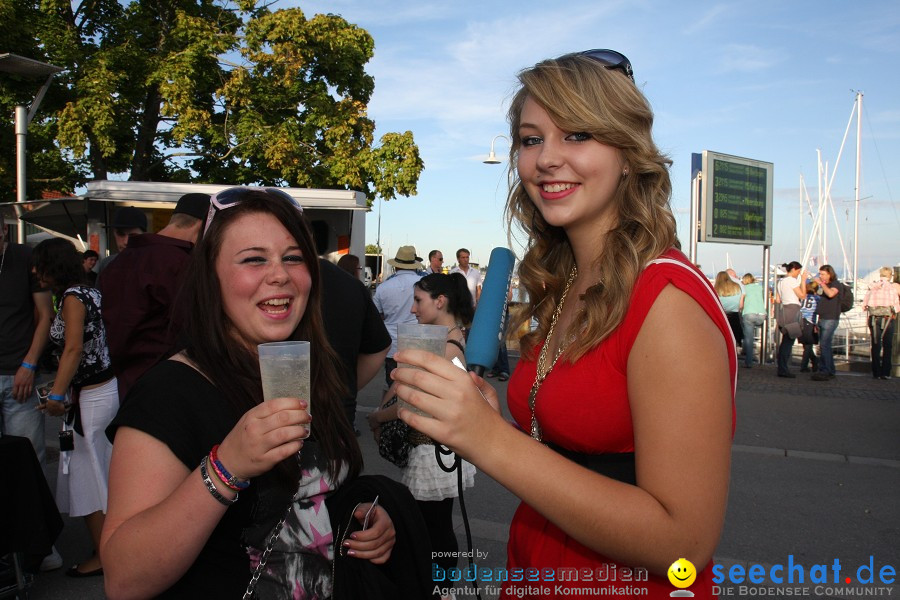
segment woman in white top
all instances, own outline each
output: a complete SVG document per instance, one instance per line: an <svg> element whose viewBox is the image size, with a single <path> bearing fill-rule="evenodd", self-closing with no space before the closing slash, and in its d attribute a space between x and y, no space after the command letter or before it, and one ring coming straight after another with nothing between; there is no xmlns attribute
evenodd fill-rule
<svg viewBox="0 0 900 600"><path fill-rule="evenodd" d="M434 552L439 556L432 561L443 569L448 570L457 567L458 546L452 520L454 498L459 496L457 474L440 468L431 439L413 430L410 440L414 443L409 454L409 462L403 469L402 481L410 490L417 502L427 525ZM465 342L463 329L471 324L474 313L471 296L465 276L460 273L445 274L429 274L414 284L414 302L411 310L420 324L444 325L448 330L444 356L449 360L456 358L465 364ZM381 408L369 415L369 426L377 436L382 423L398 418L396 404L384 407L396 393L397 384L394 383L383 398ZM469 462L461 461L463 489L474 486L475 467ZM440 459L449 468L454 459L453 455Z"/></svg>
<svg viewBox="0 0 900 600"><path fill-rule="evenodd" d="M795 338L790 335L784 325L794 322L799 322L800 300L806 296L805 280L806 273L799 262L793 261L782 266L787 272L787 276L779 281L777 287L777 294L782 307L782 319L779 325L782 336L777 355L778 376L792 378L797 376L789 372L792 348Z"/></svg>

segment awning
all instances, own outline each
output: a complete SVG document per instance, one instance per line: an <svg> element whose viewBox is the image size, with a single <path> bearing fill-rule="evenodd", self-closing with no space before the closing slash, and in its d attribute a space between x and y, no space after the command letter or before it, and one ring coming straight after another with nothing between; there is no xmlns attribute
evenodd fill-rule
<svg viewBox="0 0 900 600"><path fill-rule="evenodd" d="M18 218L51 233L56 233L74 239L78 238L85 239L87 235L87 205L85 199L78 197L16 203L6 203L0 206L8 222Z"/></svg>

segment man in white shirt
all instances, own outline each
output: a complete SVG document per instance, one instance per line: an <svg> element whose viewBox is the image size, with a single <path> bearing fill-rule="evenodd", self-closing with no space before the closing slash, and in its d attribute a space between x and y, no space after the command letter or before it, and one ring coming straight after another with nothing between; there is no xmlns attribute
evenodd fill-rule
<svg viewBox="0 0 900 600"><path fill-rule="evenodd" d="M413 301L414 285L422 276L423 266L414 246L400 246L395 257L386 261L397 270L393 275L377 287L373 300L376 307L383 319L391 338L391 346L385 359L385 380L387 387L391 385L390 373L398 365L393 357L397 349L397 339L398 325L402 323L416 323L417 319L411 312Z"/></svg>
<svg viewBox="0 0 900 600"><path fill-rule="evenodd" d="M451 269L450 274L457 272L462 274L466 277L468 285L473 301L473 306L477 305L482 289L482 277L480 271L469 266L470 251L464 248L460 248L456 253L458 266Z"/></svg>
<svg viewBox="0 0 900 600"><path fill-rule="evenodd" d="M778 300L781 304L783 317L780 326L782 337L778 350L777 359L778 377L793 378L797 377L789 370L792 348L795 337L791 336L785 326L790 323L799 322L800 302L806 295L806 287L805 282L807 273L802 269L802 265L795 260L782 266L788 274L778 282L777 289Z"/></svg>

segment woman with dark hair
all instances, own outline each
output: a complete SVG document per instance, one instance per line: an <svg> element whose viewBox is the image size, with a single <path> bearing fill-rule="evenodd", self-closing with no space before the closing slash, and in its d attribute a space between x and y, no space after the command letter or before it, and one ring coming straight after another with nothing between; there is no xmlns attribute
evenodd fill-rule
<svg viewBox="0 0 900 600"><path fill-rule="evenodd" d="M283 191L269 188L230 188L213 196L205 233L193 254L183 293L188 312L186 349L154 367L136 384L108 433L115 438L110 481L110 510L101 545L107 571L106 590L109 596L232 597L255 592L261 597L331 597L337 580L332 577L337 550L378 565L388 560L393 549L394 525L384 509L369 502L358 504L351 517L369 528L340 538L325 501L361 471L361 451L340 404L342 385L337 368L339 360L327 342L321 317L318 263L313 240L299 205ZM289 339L308 340L311 344L311 398L279 398L263 402L256 345ZM310 417L310 407L315 406L315 422Z"/></svg>
<svg viewBox="0 0 900 600"><path fill-rule="evenodd" d="M413 432L412 439L414 446L410 451L408 464L403 468L402 480L416 499L428 527L433 549L440 556L433 561L445 570L456 566L458 547L452 521L453 499L458 496L457 474L444 471L438 465L433 444L426 436ZM471 295L466 277L460 273L445 274L435 273L419 279L414 285L414 298L411 310L420 324L441 325L448 328L444 357L449 360L456 358L465 364L465 344L464 329L470 325L474 314ZM385 407L396 394L396 383L385 393L380 409L369 414L369 424L377 439L382 423L398 418L396 404ZM462 461L464 489L474 486L475 468L468 462ZM443 459L448 467L453 461L452 455Z"/></svg>
<svg viewBox="0 0 900 600"><path fill-rule="evenodd" d="M811 379L817 381L824 381L836 377L832 346L833 338L839 322L841 312L840 299L841 283L838 279L836 273L831 265L825 264L820 267L818 275L814 280L818 285L819 302L816 307L816 312L818 316L818 324L820 353L817 373L812 374Z"/></svg>
<svg viewBox="0 0 900 600"><path fill-rule="evenodd" d="M799 336L800 328L799 323L801 302L806 298L806 287L805 282L808 274L799 262L793 261L782 265L786 275L776 283L776 302L781 305L776 311L776 319L781 335L781 339L777 352L777 376L787 378L794 378L797 376L790 372L792 350L795 339Z"/></svg>
<svg viewBox="0 0 900 600"><path fill-rule="evenodd" d="M360 260L356 255L350 254L345 254L337 261L337 266L352 276L356 279L360 279Z"/></svg>
<svg viewBox="0 0 900 600"><path fill-rule="evenodd" d="M696 564L696 580L689 589L696 598L714 597L711 561L723 524L727 497L737 359L732 332L717 297L707 279L676 248L675 220L670 207L669 160L659 152L650 134L654 115L634 81L628 58L611 50L592 50L543 61L519 74L520 87L508 109L511 127L509 219L525 233L526 251L517 273L530 298L509 329L536 317L538 328L521 339L522 356L508 384L509 410L521 429L512 428L481 396L496 397L492 387L445 362L416 351L398 352L397 360L426 370L396 369L399 396L434 418L400 410L400 417L414 428L449 447L523 499L509 530L507 569L623 572L617 566L640 569L635 596L663 597L674 589L666 575L680 557ZM585 582L557 582L552 597L585 597ZM608 593L621 594L622 581L593 582L589 594ZM521 597L533 583L507 582L501 598Z"/></svg>
<svg viewBox="0 0 900 600"><path fill-rule="evenodd" d="M104 430L116 414L119 406L117 383L111 368L105 329L101 316L101 297L99 291L85 284L85 275L80 254L68 239L54 238L39 243L33 253L34 270L44 286L51 288L56 299L56 314L50 329L50 340L60 351L58 369L47 402L40 407L49 414L57 416L67 413L65 428L74 441L74 448L63 452L59 462L56 497L60 510L74 516L83 516L94 545L94 555L87 560L70 568L66 574L73 577L83 577L103 574L98 549L107 506L109 466L112 447L104 435Z"/></svg>

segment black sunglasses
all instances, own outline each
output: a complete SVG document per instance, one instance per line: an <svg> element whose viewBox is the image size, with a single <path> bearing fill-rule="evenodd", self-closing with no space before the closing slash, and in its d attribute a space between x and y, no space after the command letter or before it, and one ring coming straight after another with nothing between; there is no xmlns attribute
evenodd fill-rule
<svg viewBox="0 0 900 600"><path fill-rule="evenodd" d="M293 205L302 215L303 209L299 202L287 193L280 189L269 187L243 186L227 188L213 195L210 200L210 205L204 229L204 237L211 224L216 213L239 204L247 192L254 191L261 191L286 201Z"/></svg>
<svg viewBox="0 0 900 600"><path fill-rule="evenodd" d="M632 65L627 57L617 51L606 49L591 49L576 54L588 57L600 63L610 70L619 70L625 74L634 84L634 78Z"/></svg>

